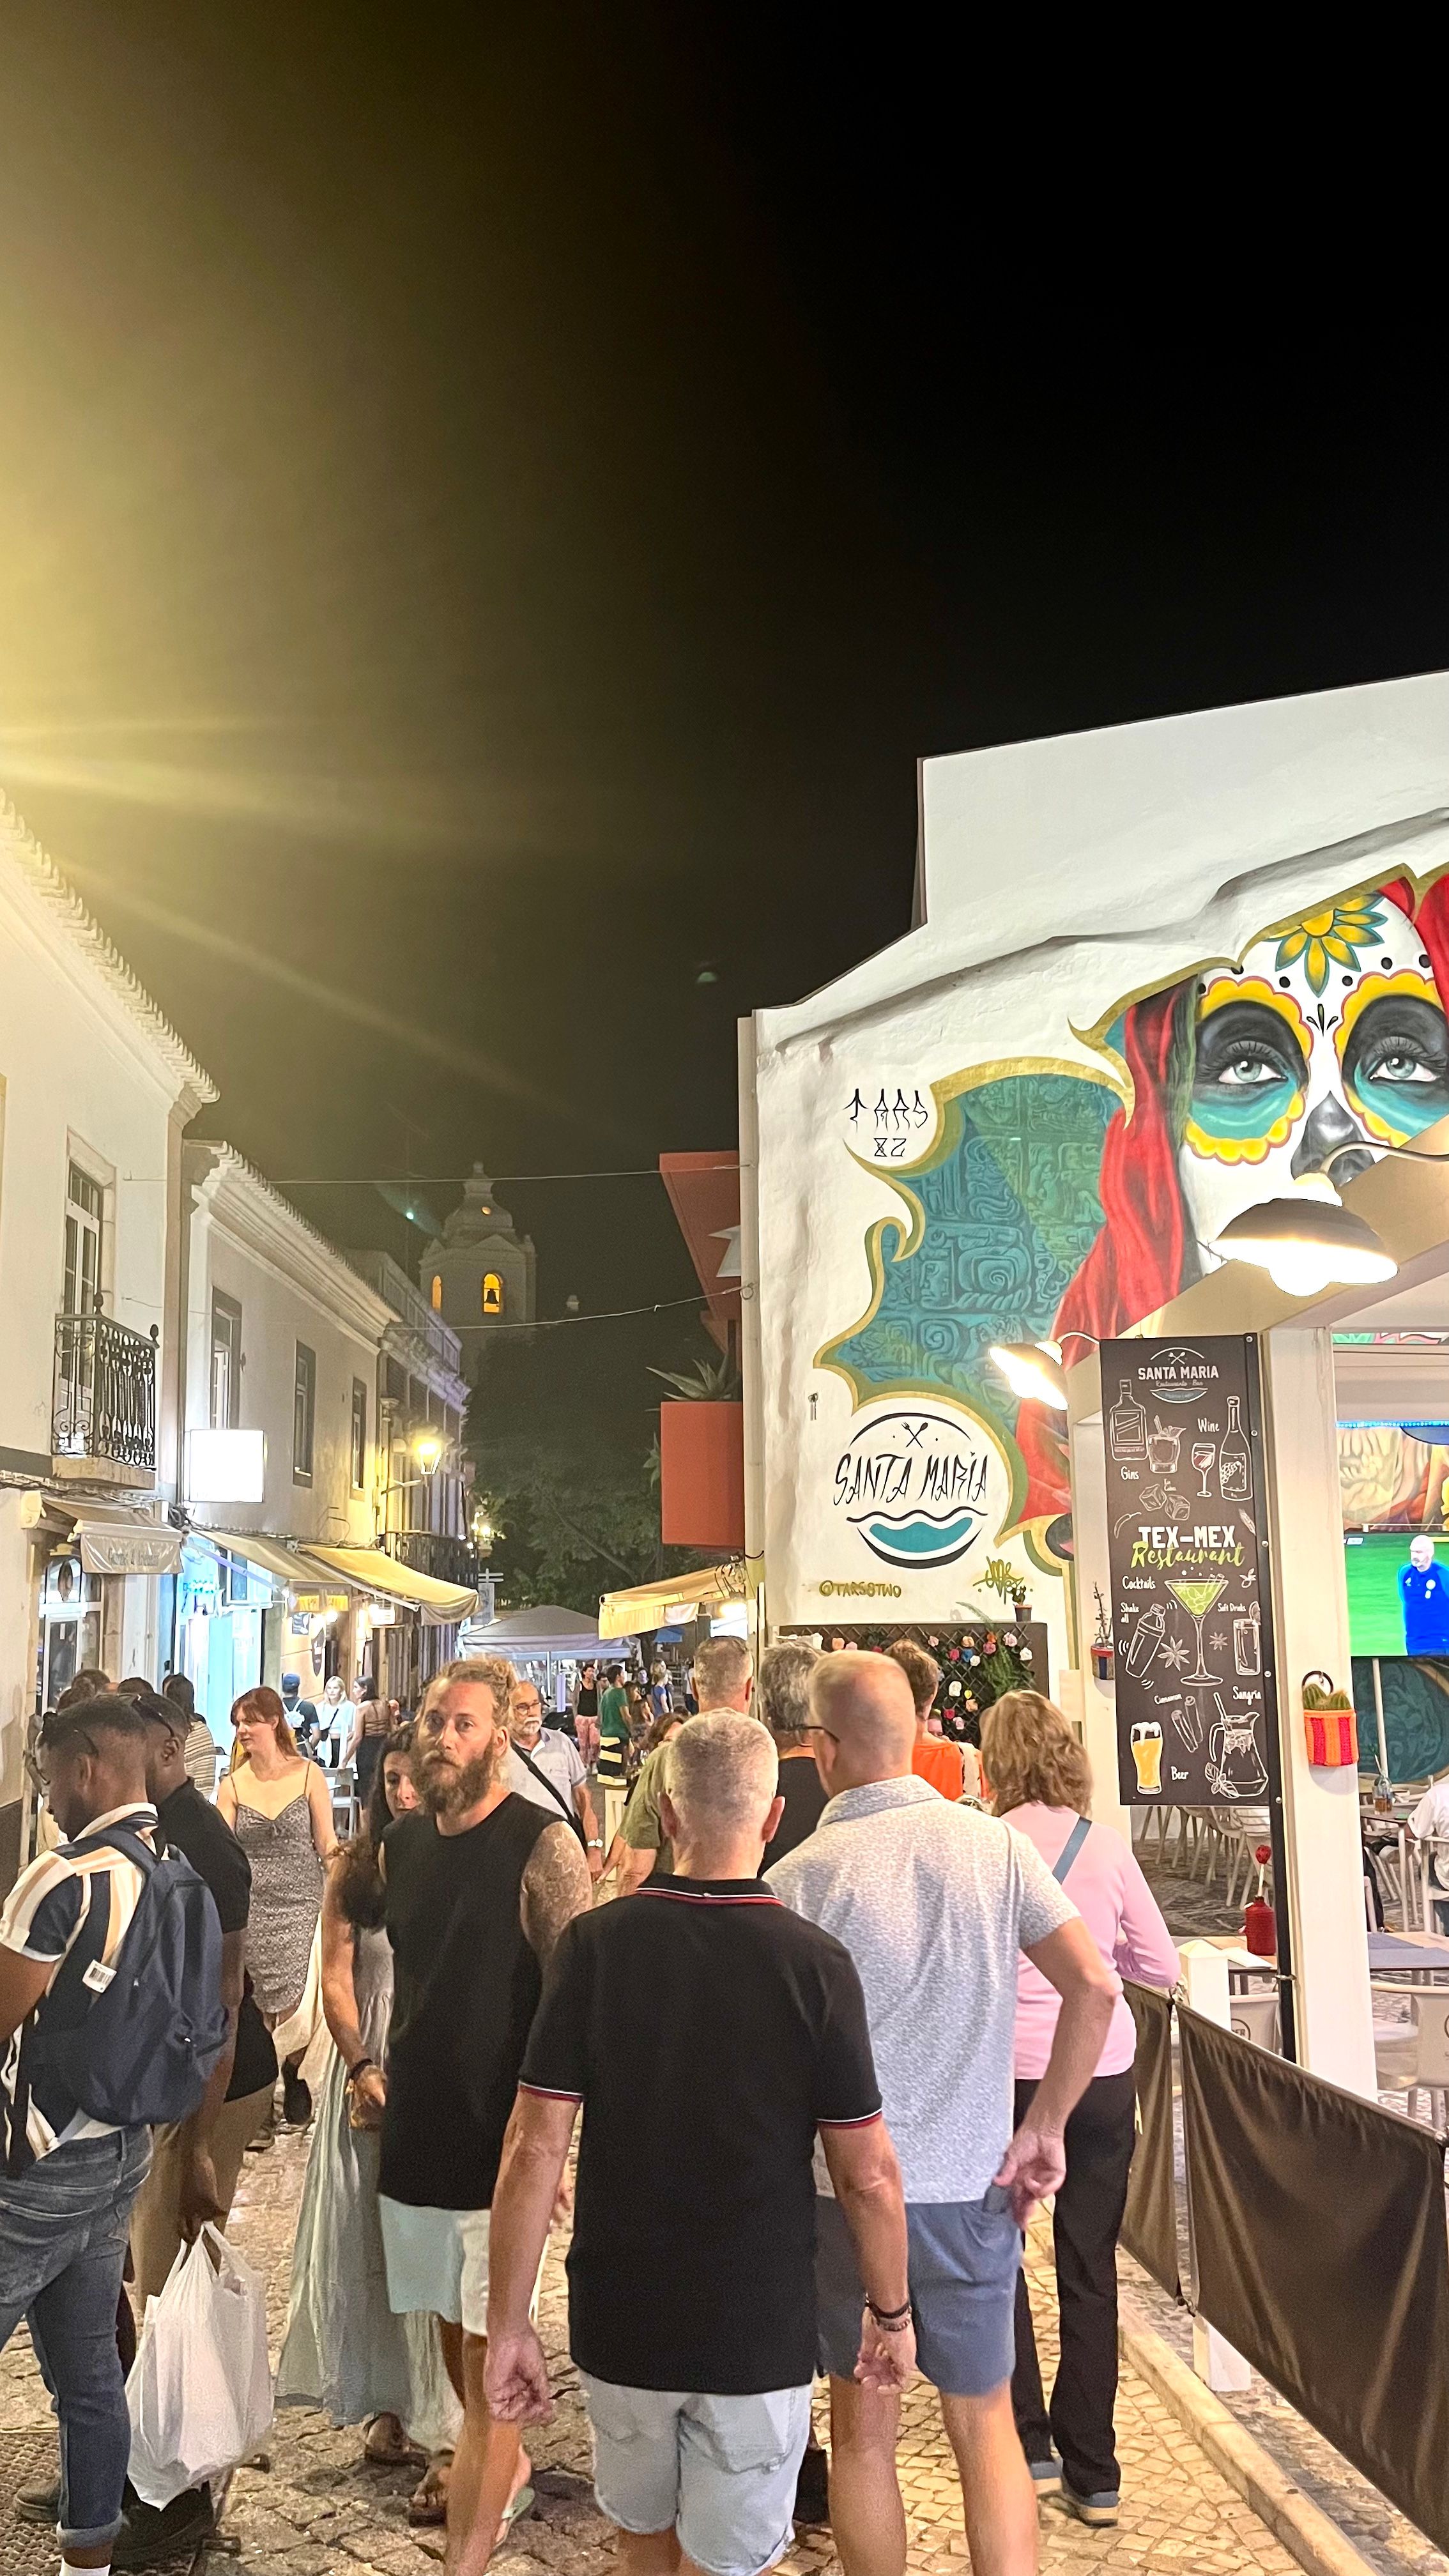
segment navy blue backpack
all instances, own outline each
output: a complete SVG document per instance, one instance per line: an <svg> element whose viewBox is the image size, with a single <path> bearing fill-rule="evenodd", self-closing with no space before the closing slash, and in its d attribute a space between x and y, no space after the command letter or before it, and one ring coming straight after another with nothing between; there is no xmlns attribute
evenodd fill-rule
<svg viewBox="0 0 1449 2576"><path fill-rule="evenodd" d="M94 1965L76 1978L89 1993L72 1992L64 1975L51 1990L37 2031L38 2057L83 2112L99 2122L118 2127L184 2121L198 2108L210 2074L226 2044L230 2020L221 1999L222 1935L213 1895L187 1859L174 1852L160 1858L134 1830L109 1824L65 1847L72 1852L112 1847L140 1869L145 1884L104 1986Z"/></svg>

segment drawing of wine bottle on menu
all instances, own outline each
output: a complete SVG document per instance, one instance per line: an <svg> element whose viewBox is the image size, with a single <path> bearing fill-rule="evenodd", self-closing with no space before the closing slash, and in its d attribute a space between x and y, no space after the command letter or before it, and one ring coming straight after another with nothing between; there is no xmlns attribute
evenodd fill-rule
<svg viewBox="0 0 1449 2576"><path fill-rule="evenodd" d="M1120 1463L1138 1463L1147 1461L1146 1409L1132 1398L1129 1379L1119 1380L1120 1394L1118 1403L1111 1408L1109 1415L1109 1442L1114 1459Z"/></svg>
<svg viewBox="0 0 1449 2576"><path fill-rule="evenodd" d="M1236 1396L1228 1396L1228 1426L1222 1438L1218 1460L1219 1490L1223 1500L1247 1502L1251 1495L1251 1472L1248 1445L1240 1423L1240 1399Z"/></svg>

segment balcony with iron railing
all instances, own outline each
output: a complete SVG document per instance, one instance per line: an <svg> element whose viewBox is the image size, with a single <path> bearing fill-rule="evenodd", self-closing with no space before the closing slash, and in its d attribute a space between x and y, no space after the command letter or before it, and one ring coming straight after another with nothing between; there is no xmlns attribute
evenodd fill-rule
<svg viewBox="0 0 1449 2576"><path fill-rule="evenodd" d="M416 1571L443 1582L476 1587L480 1572L477 1552L470 1540L460 1536L423 1530L386 1532L380 1542L387 1552Z"/></svg>
<svg viewBox="0 0 1449 2576"><path fill-rule="evenodd" d="M156 1459L157 1363L158 1327L144 1335L114 1321L97 1308L90 1312L60 1314L56 1317L53 1392L52 1454L58 1474L117 1483L148 1483L154 1474Z"/></svg>

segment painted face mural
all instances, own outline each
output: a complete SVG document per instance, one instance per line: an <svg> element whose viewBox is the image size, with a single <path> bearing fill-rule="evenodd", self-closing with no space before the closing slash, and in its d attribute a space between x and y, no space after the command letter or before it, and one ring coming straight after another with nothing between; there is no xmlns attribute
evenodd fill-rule
<svg viewBox="0 0 1449 2576"><path fill-rule="evenodd" d="M1237 961L1218 962L1126 1004L1099 1026L1101 1072L1041 1055L972 1067L932 1084L938 1116L931 1143L915 1158L909 1134L890 1159L901 1211L876 1217L865 1241L872 1291L867 1310L819 1349L815 1362L849 1381L855 1414L876 1402L938 1398L988 1431L1010 1485L999 1506L991 1495L977 1527L950 1537L913 1524L903 1537L864 1517L852 1534L874 1552L972 1563L977 1550L1019 1529L1038 1564L1057 1567L1069 1545L1069 1495L1061 1417L1013 1398L989 1358L991 1344L1057 1336L1068 1357L1152 1314L1215 1264L1208 1246L1236 1212L1325 1173L1346 1184L1384 1147L1406 1142L1449 1110L1449 874L1419 892L1404 878L1340 896L1298 919L1266 929ZM850 1123L846 1139L859 1162L868 1160Z"/></svg>
<svg viewBox="0 0 1449 2576"><path fill-rule="evenodd" d="M1387 891L1335 903L1254 944L1238 968L1215 968L1197 980L1194 1013L1195 1063L1178 1164L1181 1182L1203 1266L1213 1261L1206 1246L1241 1208L1290 1191L1309 1174L1332 1172L1342 1185L1368 1165L1375 1144L1400 1144L1449 1112L1449 1030L1433 979L1431 959L1405 905Z"/></svg>

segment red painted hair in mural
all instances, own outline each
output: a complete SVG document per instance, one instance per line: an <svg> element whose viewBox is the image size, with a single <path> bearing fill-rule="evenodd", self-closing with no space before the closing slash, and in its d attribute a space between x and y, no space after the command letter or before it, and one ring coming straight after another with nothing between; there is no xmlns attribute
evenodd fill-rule
<svg viewBox="0 0 1449 2576"><path fill-rule="evenodd" d="M1083 1356L1088 1343L1112 1337L1166 1304L1201 1273L1181 1185L1178 1158L1191 1095L1195 1058L1196 981L1191 977L1126 1007L1121 1046L1134 1089L1131 1105L1117 1111L1106 1131L1098 1180L1104 1224L1062 1299L1053 1328L1068 1364ZM1065 1443L1059 1420L1035 1405L1022 1404L1015 1432L1029 1478L1025 1520L1070 1510ZM1417 906L1408 880L1389 881L1381 891L1415 921L1441 1002L1449 1009L1449 876L1448 872L1429 886Z"/></svg>

